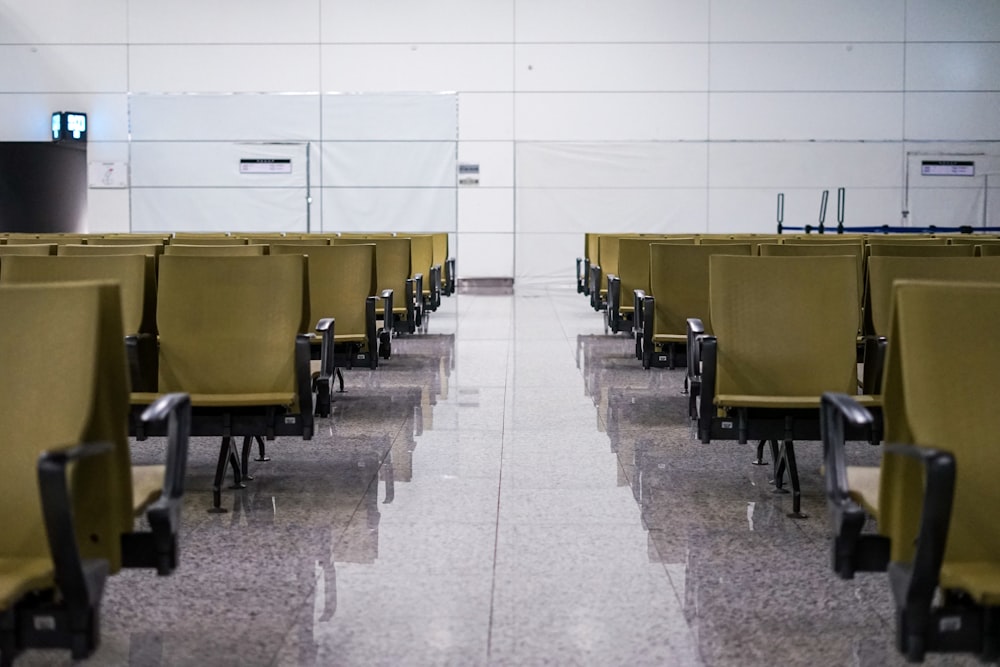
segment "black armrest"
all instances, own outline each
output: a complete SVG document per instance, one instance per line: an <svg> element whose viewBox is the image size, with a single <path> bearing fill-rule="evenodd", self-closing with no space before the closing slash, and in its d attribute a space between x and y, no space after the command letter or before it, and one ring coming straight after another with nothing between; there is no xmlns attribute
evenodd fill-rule
<svg viewBox="0 0 1000 667"><path fill-rule="evenodd" d="M445 282L446 288L446 294L450 295L454 293L455 289L456 271L456 262L455 258L450 258L446 260L444 267Z"/></svg>
<svg viewBox="0 0 1000 667"><path fill-rule="evenodd" d="M442 289L442 267L439 265L433 265L430 269L429 287L430 297L430 310L434 311L441 305Z"/></svg>
<svg viewBox="0 0 1000 667"><path fill-rule="evenodd" d="M321 337L321 351L320 380L331 382L335 372L334 346L335 318L322 318L317 323L315 329L316 333Z"/></svg>
<svg viewBox="0 0 1000 667"><path fill-rule="evenodd" d="M701 344L700 348L701 358L701 381L698 400L698 425L699 437L702 443L710 442L711 427L714 410L714 402L716 379L717 347L717 340L715 336L703 334L700 338Z"/></svg>
<svg viewBox="0 0 1000 667"><path fill-rule="evenodd" d="M82 559L77 540L70 489L66 477L66 469L69 463L93 456L107 454L113 450L110 442L86 443L42 453L37 464L38 479L44 524L55 569L55 581L71 613L84 614L100 600L103 590L103 583L109 571L109 562L103 559Z"/></svg>
<svg viewBox="0 0 1000 667"><path fill-rule="evenodd" d="M156 391L156 347L157 341L154 335L146 333L125 335L124 339L130 379L130 386L132 391Z"/></svg>
<svg viewBox="0 0 1000 667"><path fill-rule="evenodd" d="M142 412L141 419L145 424L168 421L166 463L166 468L161 496L147 509L146 516L151 528L153 556L158 575L169 575L177 566L177 535L179 530L191 421L191 403L187 393L171 393L161 397Z"/></svg>
<svg viewBox="0 0 1000 667"><path fill-rule="evenodd" d="M637 359L642 361L643 357L643 339L645 327L644 322L644 306L646 294L644 290L640 289L633 289L633 326L635 338L635 351Z"/></svg>
<svg viewBox="0 0 1000 667"><path fill-rule="evenodd" d="M922 461L925 471L925 485L913 563L889 563L890 581L897 606L907 618L901 624L915 634L924 634L918 628L928 623L945 551L954 495L956 463L952 453L911 445L894 444L886 446L886 454L898 455Z"/></svg>
<svg viewBox="0 0 1000 667"><path fill-rule="evenodd" d="M369 367L373 369L377 367L378 351L378 344L376 318L376 306L377 298L373 296L366 297L365 310L367 352L369 359Z"/></svg>
<svg viewBox="0 0 1000 667"><path fill-rule="evenodd" d="M699 377L701 373L701 359L700 342L701 338L705 333L705 328L703 322L700 318L687 318L687 340L686 344L687 362L687 375L689 379Z"/></svg>
<svg viewBox="0 0 1000 667"><path fill-rule="evenodd" d="M583 258L577 257L575 261L576 271L576 289L577 293L583 293L584 289L584 281L582 273L583 265Z"/></svg>
<svg viewBox="0 0 1000 667"><path fill-rule="evenodd" d="M852 579L856 571L884 571L888 563L889 541L883 536L872 534L861 534L868 514L851 499L849 493L845 444L847 429L856 430L871 426L875 421L871 413L846 394L827 392L821 397L820 418L821 436L824 448L824 470L827 505L833 529L832 554L832 567L841 578Z"/></svg>
<svg viewBox="0 0 1000 667"><path fill-rule="evenodd" d="M607 300L605 306L606 316L606 321L612 332L617 333L620 319L620 307L621 303L620 292L621 286L620 279L617 275L609 274L607 277Z"/></svg>
<svg viewBox="0 0 1000 667"><path fill-rule="evenodd" d="M414 288L414 310L417 316L415 324L418 326L422 325L424 310L423 291L424 277L422 273L418 273L413 276Z"/></svg>
<svg viewBox="0 0 1000 667"><path fill-rule="evenodd" d="M887 340L885 336L869 336L864 339L863 363L862 393L869 395L881 394L883 372L886 358Z"/></svg>
<svg viewBox="0 0 1000 667"><path fill-rule="evenodd" d="M591 306L596 310L600 310L601 303L600 298L600 283L601 267L595 264L591 264L589 278Z"/></svg>
<svg viewBox="0 0 1000 667"><path fill-rule="evenodd" d="M406 325L408 333L414 333L417 325L418 312L416 303L417 287L415 278L410 278L405 281L406 320Z"/></svg>
<svg viewBox="0 0 1000 667"><path fill-rule="evenodd" d="M314 334L300 334L296 336L295 347L296 381L300 416L303 426L303 439L308 440L312 438L314 426L313 401L311 379L311 341Z"/></svg>
<svg viewBox="0 0 1000 667"><path fill-rule="evenodd" d="M652 364L652 356L654 352L652 339L654 331L655 301L654 297L646 294L643 298L642 311L643 315L642 334L642 364L644 369L649 369Z"/></svg>
<svg viewBox="0 0 1000 667"><path fill-rule="evenodd" d="M393 322L394 292L392 289L385 289L380 293L380 297L383 301L383 327L388 330L392 329Z"/></svg>

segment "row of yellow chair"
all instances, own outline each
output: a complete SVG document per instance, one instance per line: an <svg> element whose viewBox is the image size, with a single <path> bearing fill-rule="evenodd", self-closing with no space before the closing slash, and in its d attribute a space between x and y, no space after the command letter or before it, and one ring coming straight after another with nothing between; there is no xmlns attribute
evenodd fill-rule
<svg viewBox="0 0 1000 667"><path fill-rule="evenodd" d="M30 234L0 234L0 245L72 245L91 244L102 245L129 244L230 245L329 245L354 239L412 238L411 263L414 273L426 273L425 297L432 309L437 307L441 295L448 296L454 293L456 260L449 252L449 236L447 232L424 233L420 232L390 232L307 234L264 233L250 234L177 233L169 234L143 233L101 234L65 233ZM430 282L432 271L437 279L435 283ZM55 249L50 247L48 254L56 254ZM34 251L45 254L40 248Z"/></svg>
<svg viewBox="0 0 1000 667"><path fill-rule="evenodd" d="M178 564L178 535L190 420L190 401L181 393L162 394L135 418L152 428L163 428L168 435L164 466L132 466L128 440L129 388L118 287L109 281L0 286L0 357L4 361L0 379L0 436L3 440L5 474L0 493L0 664L9 665L22 650L34 648L69 648L75 660L87 657L100 640L100 602L106 578L124 567L152 568L162 575L170 574ZM149 528L135 530L136 517L145 516Z"/></svg>

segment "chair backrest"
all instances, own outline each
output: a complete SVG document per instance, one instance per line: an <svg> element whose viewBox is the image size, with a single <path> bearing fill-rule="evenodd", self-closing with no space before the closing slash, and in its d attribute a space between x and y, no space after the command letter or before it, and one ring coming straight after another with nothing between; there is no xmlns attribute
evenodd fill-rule
<svg viewBox="0 0 1000 667"><path fill-rule="evenodd" d="M434 262L433 238L429 235L425 234L415 234L406 236L410 239L411 267L411 274L409 277L414 278L418 274L423 274L424 278L424 282L423 286L425 291L430 291L429 281L430 269Z"/></svg>
<svg viewBox="0 0 1000 667"><path fill-rule="evenodd" d="M0 484L0 511L3 515L0 537L0 555L22 557L48 556L49 548L42 521L37 479L37 463L40 452L86 442L109 442L112 454L83 459L71 467L71 485L79 545L83 558L107 558L113 573L121 567L120 535L133 529L131 477L127 435L128 383L117 287L110 283L79 282L71 283L0 286L0 353L3 359L3 371L0 375L0 431L3 435L4 484Z"/></svg>
<svg viewBox="0 0 1000 667"><path fill-rule="evenodd" d="M713 330L718 339L717 395L780 396L817 397L827 390L857 394L857 373L856 358L858 297L856 260L848 255L807 257L741 257L717 255L710 258L710 307Z"/></svg>
<svg viewBox="0 0 1000 667"><path fill-rule="evenodd" d="M117 243L106 244L93 242L85 245L60 245L57 250L57 255L126 255L133 254L157 257L163 254L165 249L163 244L153 244L137 241L131 244Z"/></svg>
<svg viewBox="0 0 1000 667"><path fill-rule="evenodd" d="M623 235L605 234L601 234L598 240L599 250L599 265L601 270L598 285L599 290L607 290L607 275L618 275L619 271L619 244Z"/></svg>
<svg viewBox="0 0 1000 667"><path fill-rule="evenodd" d="M168 235L136 234L134 235L106 236L96 237L92 237L85 240L85 245L94 245L105 246L124 245L128 246L135 245L157 245L162 246L166 244Z"/></svg>
<svg viewBox="0 0 1000 667"><path fill-rule="evenodd" d="M176 233L169 243L174 243L188 245L247 245L249 242L248 238L227 235L195 234L190 234Z"/></svg>
<svg viewBox="0 0 1000 667"><path fill-rule="evenodd" d="M866 310L871 333L885 336L889 330L893 283L903 279L983 282L1000 281L1000 257L965 258L961 257L933 257L871 256L868 261L868 295ZM941 320L942 326L947 321Z"/></svg>
<svg viewBox="0 0 1000 667"><path fill-rule="evenodd" d="M650 273L650 245L659 241L655 238L639 237L629 237L619 240L619 269L618 276L621 282L621 303L625 306L631 306L633 290L638 289L649 291Z"/></svg>
<svg viewBox="0 0 1000 667"><path fill-rule="evenodd" d="M295 340L298 333L306 330L307 303L306 258L300 255L242 257L165 255L161 260L157 306L157 321L160 342L159 365L159 392L182 391L195 394L295 393Z"/></svg>
<svg viewBox="0 0 1000 667"><path fill-rule="evenodd" d="M654 298L654 335L662 334L685 335L688 318L702 318L707 333L713 332L709 306L709 261L712 256L723 254L751 256L752 245L744 243L696 245L683 243L655 243L650 245L650 291Z"/></svg>
<svg viewBox="0 0 1000 667"><path fill-rule="evenodd" d="M903 243L899 244L881 243L868 245L868 256L895 256L918 257L971 257L975 255L975 246L966 244L950 245L935 243Z"/></svg>
<svg viewBox="0 0 1000 667"><path fill-rule="evenodd" d="M55 255L57 250L58 245L54 243L12 243L10 239L6 245L0 245L0 257L15 255Z"/></svg>
<svg viewBox="0 0 1000 667"><path fill-rule="evenodd" d="M848 245L865 243L863 237L855 235L843 235L829 234L827 235L818 234L814 235L807 235L800 237L780 237L780 243L784 245L792 245L803 244L808 245L831 244L846 244Z"/></svg>
<svg viewBox="0 0 1000 667"><path fill-rule="evenodd" d="M165 255L181 256L258 256L265 255L268 248L268 245L241 245L219 244L195 244L191 245L178 243L171 243L165 247Z"/></svg>
<svg viewBox="0 0 1000 667"><path fill-rule="evenodd" d="M376 248L376 271L379 291L387 289L394 289L394 310L405 309L405 299L406 281L411 277L410 260L410 239L379 236L374 236L370 238L352 236L338 238L333 245L368 244L374 244Z"/></svg>
<svg viewBox="0 0 1000 667"><path fill-rule="evenodd" d="M366 334L366 298L377 295L376 260L376 249L374 244L346 244L329 246L298 246L288 245L272 246L271 251L272 256L289 254L308 255L309 297L309 321L315 324L321 317L334 317L336 336L353 336Z"/></svg>
<svg viewBox="0 0 1000 667"><path fill-rule="evenodd" d="M864 267L865 249L859 238L853 243L831 243L809 244L800 243L790 244L780 244L768 243L759 245L759 255L764 256L780 256L784 257L795 256L803 257L808 256L850 255L855 257L857 268L859 301L858 324L860 330L862 323L862 311L860 307L864 298Z"/></svg>
<svg viewBox="0 0 1000 667"><path fill-rule="evenodd" d="M1000 376L1000 284L901 281L896 284L883 396L886 441L909 443L952 452L956 461L956 480L945 562L1000 562L1000 531L996 530L1000 493L997 477L1000 463L995 424L990 417L997 404L992 390ZM886 451L883 456L879 502L879 528L891 538L891 561L910 562L920 516L912 509L919 506L924 481L921 463ZM960 333L960 343L943 347L939 322L947 322L950 329Z"/></svg>
<svg viewBox="0 0 1000 667"><path fill-rule="evenodd" d="M101 280L111 281L120 286L121 319L124 331L130 335L141 332L150 333L155 332L155 312L152 301L147 298L153 270L152 257L136 254L126 255L94 256L14 256L6 258L0 266L0 283L29 283ZM53 313L53 318L58 318L57 313Z"/></svg>

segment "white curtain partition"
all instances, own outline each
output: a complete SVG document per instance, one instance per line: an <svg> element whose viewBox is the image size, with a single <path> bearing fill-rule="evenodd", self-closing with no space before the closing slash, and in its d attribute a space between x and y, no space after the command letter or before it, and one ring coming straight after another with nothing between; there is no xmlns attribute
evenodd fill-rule
<svg viewBox="0 0 1000 667"><path fill-rule="evenodd" d="M456 164L458 129L458 110L456 94L413 94L323 94L136 95L130 98L131 229L137 231L277 231L296 232L388 230L395 231L455 231L457 222Z"/></svg>

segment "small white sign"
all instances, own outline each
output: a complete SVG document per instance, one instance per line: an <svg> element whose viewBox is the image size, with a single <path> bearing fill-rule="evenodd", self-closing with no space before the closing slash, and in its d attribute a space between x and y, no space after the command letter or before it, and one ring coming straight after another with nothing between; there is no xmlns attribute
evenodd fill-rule
<svg viewBox="0 0 1000 667"><path fill-rule="evenodd" d="M972 161L949 161L945 160L929 161L924 160L921 165L921 175L926 176L975 176L975 163Z"/></svg>
<svg viewBox="0 0 1000 667"><path fill-rule="evenodd" d="M292 160L289 158L246 158L240 160L239 171L242 174L292 174Z"/></svg>
<svg viewBox="0 0 1000 667"><path fill-rule="evenodd" d="M90 188L111 189L123 189L128 187L128 164L125 162L101 162L95 161L88 163L88 185Z"/></svg>

